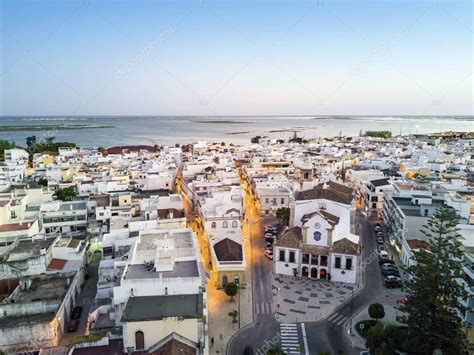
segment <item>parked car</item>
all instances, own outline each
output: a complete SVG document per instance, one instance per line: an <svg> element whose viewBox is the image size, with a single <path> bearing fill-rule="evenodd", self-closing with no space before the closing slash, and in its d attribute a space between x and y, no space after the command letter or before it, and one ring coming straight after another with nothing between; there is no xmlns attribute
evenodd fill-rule
<svg viewBox="0 0 474 355"><path fill-rule="evenodd" d="M382 257L379 261L379 265L387 264L391 264L394 265L394 262L391 260L387 258L388 259L384 259Z"/></svg>
<svg viewBox="0 0 474 355"><path fill-rule="evenodd" d="M74 307L74 308L71 313L71 318L74 319L79 319L81 316L83 311L83 307L79 306Z"/></svg>
<svg viewBox="0 0 474 355"><path fill-rule="evenodd" d="M271 233L265 233L265 238L275 238L275 234Z"/></svg>
<svg viewBox="0 0 474 355"><path fill-rule="evenodd" d="M384 280L387 281L387 280L390 281L399 281L399 282L401 281L400 277L393 275L389 275L385 277Z"/></svg>
<svg viewBox="0 0 474 355"><path fill-rule="evenodd" d="M375 225L374 227L374 231L377 232L381 231L381 226L379 225Z"/></svg>
<svg viewBox="0 0 474 355"><path fill-rule="evenodd" d="M266 249L264 252L265 256L266 256L270 259L272 260L273 258L273 250Z"/></svg>
<svg viewBox="0 0 474 355"><path fill-rule="evenodd" d="M266 244L267 243L269 243L273 245L275 239L274 237L270 238L269 237L265 237Z"/></svg>
<svg viewBox="0 0 474 355"><path fill-rule="evenodd" d="M401 287L401 283L400 279L389 279L385 278L384 282L386 287L389 288L397 288Z"/></svg>
<svg viewBox="0 0 474 355"><path fill-rule="evenodd" d="M390 276L395 276L400 277L399 271L396 269L386 269L388 270L384 270L383 269L382 274L384 277L388 276L392 275Z"/></svg>
<svg viewBox="0 0 474 355"><path fill-rule="evenodd" d="M379 255L381 259L388 259L388 255L387 251L383 250L380 250Z"/></svg>
<svg viewBox="0 0 474 355"><path fill-rule="evenodd" d="M399 288L401 287L401 283L398 281L385 281L385 286L388 288Z"/></svg>
<svg viewBox="0 0 474 355"><path fill-rule="evenodd" d="M70 332L76 332L78 329L80 323L78 319L71 319L68 323L67 327L67 331Z"/></svg>
<svg viewBox="0 0 474 355"><path fill-rule="evenodd" d="M382 263L381 266L382 269L386 269L393 268L397 269L397 266L395 264L391 263Z"/></svg>
<svg viewBox="0 0 474 355"><path fill-rule="evenodd" d="M377 239L376 240L378 244L384 244L384 238L382 237L377 237Z"/></svg>
<svg viewBox="0 0 474 355"><path fill-rule="evenodd" d="M380 231L376 233L377 237L383 237L384 234Z"/></svg>
<svg viewBox="0 0 474 355"><path fill-rule="evenodd" d="M265 232L272 232L276 233L278 230L278 228L276 226L272 225L268 225L266 226L265 227Z"/></svg>

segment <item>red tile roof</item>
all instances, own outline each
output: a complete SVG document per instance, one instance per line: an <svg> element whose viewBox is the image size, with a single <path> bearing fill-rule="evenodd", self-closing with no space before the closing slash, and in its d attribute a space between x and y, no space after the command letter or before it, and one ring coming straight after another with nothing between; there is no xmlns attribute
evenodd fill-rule
<svg viewBox="0 0 474 355"><path fill-rule="evenodd" d="M24 222L20 223L14 223L10 224L0 225L0 232L8 232L15 231L28 230L31 226L33 222Z"/></svg>
<svg viewBox="0 0 474 355"><path fill-rule="evenodd" d="M53 258L47 268L47 269L52 270L62 270L67 262L67 260L63 259L59 259Z"/></svg>
<svg viewBox="0 0 474 355"><path fill-rule="evenodd" d="M430 251L431 249L431 248L430 244L425 241L424 241L417 239L410 239L412 240L407 240L407 244L408 244L411 250L416 249L424 249Z"/></svg>

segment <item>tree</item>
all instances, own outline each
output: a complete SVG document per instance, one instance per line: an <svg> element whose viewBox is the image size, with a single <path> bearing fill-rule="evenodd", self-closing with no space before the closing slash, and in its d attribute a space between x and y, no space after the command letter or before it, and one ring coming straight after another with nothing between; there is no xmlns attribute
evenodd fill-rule
<svg viewBox="0 0 474 355"><path fill-rule="evenodd" d="M287 225L289 224L290 216L290 208L286 207L282 207L276 210L276 216L280 222L281 223L285 225Z"/></svg>
<svg viewBox="0 0 474 355"><path fill-rule="evenodd" d="M8 150L15 147L16 146L14 142L10 142L6 140L1 140L0 138L0 155L3 155L5 150Z"/></svg>
<svg viewBox="0 0 474 355"><path fill-rule="evenodd" d="M38 185L45 187L49 186L48 185L48 180L46 178L42 177L38 180Z"/></svg>
<svg viewBox="0 0 474 355"><path fill-rule="evenodd" d="M370 354L379 355L393 355L397 354L398 346L401 340L401 335L400 328L392 325L384 326L382 322L377 322L374 326L370 328L367 338L366 342L366 346L369 350Z"/></svg>
<svg viewBox="0 0 474 355"><path fill-rule="evenodd" d="M233 323L237 323L237 321L238 311L236 310L234 310L228 313L228 314L231 318L232 316L232 321Z"/></svg>
<svg viewBox="0 0 474 355"><path fill-rule="evenodd" d="M69 186L71 187L68 187L56 190L53 195L55 198L55 199L63 201L72 201L77 194L75 189L73 186Z"/></svg>
<svg viewBox="0 0 474 355"><path fill-rule="evenodd" d="M258 135L256 136L255 136L251 138L251 143L259 143L259 142L262 137Z"/></svg>
<svg viewBox="0 0 474 355"><path fill-rule="evenodd" d="M368 312L370 317L377 320L384 318L385 314L384 308L382 304L378 303L374 303L369 305Z"/></svg>
<svg viewBox="0 0 474 355"><path fill-rule="evenodd" d="M422 232L426 235L430 245L430 251L422 249L414 252L414 264L406 269L410 280L406 283L407 301L400 309L405 314L400 318L407 326L407 337L409 341L411 350L415 353L422 354L432 354L434 350L439 349L445 354L467 354L467 344L459 313L463 313L464 308L460 302L461 299L466 299L467 295L463 285L456 280L463 276L463 252L457 231L458 218L449 210L444 208L436 211L423 228Z"/></svg>
<svg viewBox="0 0 474 355"><path fill-rule="evenodd" d="M265 352L266 355L285 355L286 353L279 347L274 347Z"/></svg>
<svg viewBox="0 0 474 355"><path fill-rule="evenodd" d="M35 146L37 142L36 140L36 136L29 136L26 138L26 142L27 148L30 152L31 149L29 148L31 147L35 148L33 147Z"/></svg>
<svg viewBox="0 0 474 355"><path fill-rule="evenodd" d="M44 141L46 145L52 145L54 143L55 137L53 136L47 136Z"/></svg>
<svg viewBox="0 0 474 355"><path fill-rule="evenodd" d="M233 301L233 297L238 293L238 286L234 283L231 282L226 285L224 290L226 294L226 295L230 297L230 301L232 302Z"/></svg>

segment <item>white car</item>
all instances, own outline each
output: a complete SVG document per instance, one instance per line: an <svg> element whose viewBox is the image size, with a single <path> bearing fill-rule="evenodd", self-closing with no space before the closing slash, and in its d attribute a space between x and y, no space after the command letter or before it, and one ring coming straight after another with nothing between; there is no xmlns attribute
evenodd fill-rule
<svg viewBox="0 0 474 355"><path fill-rule="evenodd" d="M381 250L379 254L380 258L384 259L388 259L388 255L387 251L383 250Z"/></svg>
<svg viewBox="0 0 474 355"><path fill-rule="evenodd" d="M385 277L385 281L399 281L401 280L400 277L393 275L389 275Z"/></svg>
<svg viewBox="0 0 474 355"><path fill-rule="evenodd" d="M265 232L272 232L276 233L277 232L277 228L276 226L268 225L269 226L265 226Z"/></svg>
<svg viewBox="0 0 474 355"><path fill-rule="evenodd" d="M273 258L273 251L268 249L267 248L264 252L265 256L266 256L270 259L272 260Z"/></svg>

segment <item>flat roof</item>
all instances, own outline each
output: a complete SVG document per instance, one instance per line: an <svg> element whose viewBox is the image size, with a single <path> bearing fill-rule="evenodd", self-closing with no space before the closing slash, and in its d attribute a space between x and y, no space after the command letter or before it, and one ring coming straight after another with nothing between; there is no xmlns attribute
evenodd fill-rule
<svg viewBox="0 0 474 355"><path fill-rule="evenodd" d="M202 294L191 294L187 295L146 296L130 297L123 313L122 321L140 321L161 319L171 317L200 318L202 314L203 299Z"/></svg>
<svg viewBox="0 0 474 355"><path fill-rule="evenodd" d="M163 278L195 277L199 277L198 265L196 259L191 261L179 261L174 263L173 271L149 271L149 268L144 264L133 264L129 265L126 272L124 276L125 279L147 279L160 278L160 273Z"/></svg>
<svg viewBox="0 0 474 355"><path fill-rule="evenodd" d="M23 240L19 240L7 253L6 261L8 262L10 261L23 260L32 256L40 255L42 249L49 249L53 243L57 239L54 237L52 238L43 239L35 240L27 239Z"/></svg>

